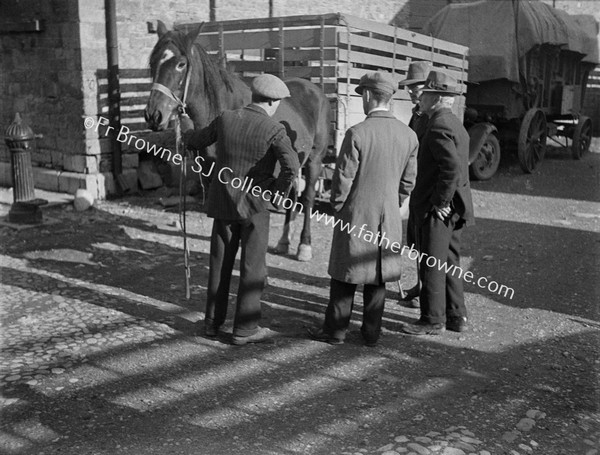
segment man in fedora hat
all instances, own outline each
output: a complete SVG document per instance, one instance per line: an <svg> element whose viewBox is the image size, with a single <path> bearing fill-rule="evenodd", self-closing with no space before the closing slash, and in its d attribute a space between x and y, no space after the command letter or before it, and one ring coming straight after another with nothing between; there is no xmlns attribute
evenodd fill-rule
<svg viewBox="0 0 600 455"><path fill-rule="evenodd" d="M417 61L409 63L406 79L399 82L399 86L404 86L408 92L414 106L412 115L408 125L416 132L419 141L421 141L426 129L429 118L420 108L419 101L423 89L428 75L432 68L431 62L426 61ZM415 308L419 308L419 303L418 299L420 291L420 283L418 275L418 263L417 265L417 283L400 296L401 301L407 302L405 305ZM407 240L407 244L418 250L415 234L414 218L409 211L406 236Z"/></svg>
<svg viewBox="0 0 600 455"><path fill-rule="evenodd" d="M420 301L421 315L417 323L403 326L403 332L414 335L437 334L446 329L461 332L467 328L467 312L464 301L462 274L460 267L460 248L462 228L474 220L468 168L469 135L459 120L451 111L455 96L459 94L457 80L449 74L435 70L429 73L420 100L420 109L431 118L421 142L418 157L418 172L415 187L410 199L410 209L414 216L418 244L422 258L435 257L435 265L421 263L419 269L421 282Z"/></svg>
<svg viewBox="0 0 600 455"><path fill-rule="evenodd" d="M364 301L361 333L366 346L375 346L379 339L385 300L385 283L399 280L401 268L402 225L399 208L414 186L418 141L415 133L407 126L395 118L390 111L390 104L397 85L390 73L374 72L363 75L355 91L362 96L363 109L367 116L364 121L348 129L340 150L332 180L330 200L336 217L340 222L334 229L328 271L331 277L330 297L322 327L308 331L313 339L333 344L341 344L344 340L350 323L355 291L359 284L363 285Z"/></svg>
<svg viewBox="0 0 600 455"><path fill-rule="evenodd" d="M270 74L263 74L253 79L251 84L252 104L237 110L224 112L203 129L194 131L190 121L182 121L183 138L188 147L200 150L216 142L216 168L212 173L215 177L209 191L207 206L207 215L214 219L211 240L207 297L204 332L207 337L216 337L221 326L226 320L231 275L238 249L241 244L240 280L234 322L232 343L238 345L262 341L274 334L267 329L257 327L261 316L261 297L266 276L266 258L269 230L268 194L287 194L300 165L283 125L272 119L282 99L291 96L288 88L282 80ZM262 193L245 191L232 184L235 178L244 180L248 178L262 189ZM277 179L272 175L278 161L281 169Z"/></svg>

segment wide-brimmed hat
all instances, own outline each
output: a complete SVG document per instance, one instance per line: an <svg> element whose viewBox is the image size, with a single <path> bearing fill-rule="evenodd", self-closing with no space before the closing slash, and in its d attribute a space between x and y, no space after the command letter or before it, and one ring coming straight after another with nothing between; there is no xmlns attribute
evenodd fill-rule
<svg viewBox="0 0 600 455"><path fill-rule="evenodd" d="M418 61L410 63L405 79L399 82L399 86L405 86L415 84L424 83L426 80L428 75L432 68L432 64L427 61Z"/></svg>
<svg viewBox="0 0 600 455"><path fill-rule="evenodd" d="M391 94L395 93L397 86L391 73L380 71L367 73L361 77L358 87L354 90L359 94L362 95L364 88L375 89Z"/></svg>
<svg viewBox="0 0 600 455"><path fill-rule="evenodd" d="M425 82L424 88L421 90L424 92L432 92L449 95L459 95L460 93L458 89L458 82L456 78L446 73L439 71L431 70Z"/></svg>
<svg viewBox="0 0 600 455"><path fill-rule="evenodd" d="M251 93L270 99L275 100L286 98L291 96L287 85L279 78L270 74L261 74L253 79L251 83Z"/></svg>

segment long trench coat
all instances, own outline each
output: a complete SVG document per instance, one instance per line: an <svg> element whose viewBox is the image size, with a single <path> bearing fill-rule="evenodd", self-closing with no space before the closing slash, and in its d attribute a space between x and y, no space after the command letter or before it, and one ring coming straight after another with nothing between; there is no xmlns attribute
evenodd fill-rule
<svg viewBox="0 0 600 455"><path fill-rule="evenodd" d="M364 121L348 129L343 141L332 180L331 201L338 223L334 228L328 272L332 278L344 282L358 284L375 284L399 280L401 272L402 221L399 207L409 195L415 184L418 146L417 135L407 126L398 120L388 111L373 111Z"/></svg>

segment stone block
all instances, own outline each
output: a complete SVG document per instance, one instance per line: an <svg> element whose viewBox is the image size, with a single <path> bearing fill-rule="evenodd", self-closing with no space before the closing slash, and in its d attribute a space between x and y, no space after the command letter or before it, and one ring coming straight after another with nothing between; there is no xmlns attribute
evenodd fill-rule
<svg viewBox="0 0 600 455"><path fill-rule="evenodd" d="M130 153L122 155L122 167L125 168L137 168L139 165L139 155L136 153Z"/></svg>
<svg viewBox="0 0 600 455"><path fill-rule="evenodd" d="M137 191L138 187L138 174L137 169L124 169L122 173L120 178L124 180L124 185L125 183L126 187L121 189L128 189L132 191Z"/></svg>
<svg viewBox="0 0 600 455"><path fill-rule="evenodd" d="M94 174L98 173L98 160L96 156L90 155L64 155L64 171L71 171L79 173Z"/></svg>
<svg viewBox="0 0 600 455"><path fill-rule="evenodd" d="M74 194L80 188L85 188L85 174L80 174L72 172L63 172L59 174L58 183L58 191L70 194Z"/></svg>
<svg viewBox="0 0 600 455"><path fill-rule="evenodd" d="M98 174L98 178L99 186L104 188L104 194L100 198L102 199L109 195L116 194L116 187L114 179L113 174L108 172L104 173L105 172Z"/></svg>
<svg viewBox="0 0 600 455"><path fill-rule="evenodd" d="M59 179L60 171L45 168L33 167L34 181L34 187L50 191L59 191Z"/></svg>
<svg viewBox="0 0 600 455"><path fill-rule="evenodd" d="M141 188L145 190L158 188L162 186L163 182L154 165L152 161L147 160L140 163L138 168L137 173Z"/></svg>

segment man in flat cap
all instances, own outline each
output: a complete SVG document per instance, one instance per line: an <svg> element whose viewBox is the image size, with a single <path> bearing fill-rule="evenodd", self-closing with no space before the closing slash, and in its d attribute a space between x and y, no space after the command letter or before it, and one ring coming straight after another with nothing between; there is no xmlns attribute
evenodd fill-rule
<svg viewBox="0 0 600 455"><path fill-rule="evenodd" d="M409 63L406 79L399 82L399 86L404 86L408 92L412 102L414 104L413 113L409 122L408 126L415 131L420 143L427 128L429 117L420 109L419 100L428 75L432 68L431 62L426 61L417 61ZM418 262L417 265L417 283L413 287L409 289L401 296L401 300L408 302L407 305L415 308L419 307L420 282L418 276ZM418 251L418 246L415 234L414 216L409 211L406 236L407 240L407 244L412 246Z"/></svg>
<svg viewBox="0 0 600 455"><path fill-rule="evenodd" d="M401 269L402 223L399 208L414 186L418 145L417 136L408 126L397 120L390 111L392 97L398 86L390 73L374 72L362 76L356 91L362 98L364 112L368 115L364 121L348 129L341 147L332 180L331 201L335 216L341 222L334 228L328 272L331 277L330 297L322 327L308 331L314 340L335 344L343 344L350 322L355 292L358 285L363 284L364 301L361 333L366 346L375 346L379 339L385 300L385 283L399 280Z"/></svg>
<svg viewBox="0 0 600 455"><path fill-rule="evenodd" d="M220 327L226 320L231 275L238 249L241 243L240 280L234 322L232 344L239 345L263 341L273 334L268 329L257 327L261 316L261 298L265 280L270 214L266 195L287 195L300 164L283 125L272 119L282 99L291 96L288 88L283 81L273 75L263 74L253 79L251 86L252 104L237 110L224 112L203 129L185 131L183 138L189 148L200 150L216 142L216 160L207 205L207 215L214 219L212 232L209 263L210 267L204 327L205 336L216 337ZM233 184L235 177L243 181L248 178L263 190L261 194L247 191ZM276 179L274 173L277 161L280 165L280 173ZM182 123L182 130L190 129L190 122Z"/></svg>
<svg viewBox="0 0 600 455"><path fill-rule="evenodd" d="M421 281L420 302L421 315L417 323L403 326L403 332L413 335L438 334L446 329L459 332L467 328L467 312L464 302L462 269L456 269L460 264L461 235L463 227L474 220L468 168L469 135L457 117L451 111L455 96L459 94L457 80L449 74L435 70L429 73L420 101L420 109L430 117L427 129L420 144L416 184L411 196L410 209L415 221L418 246L424 260L420 260L419 272Z"/></svg>

